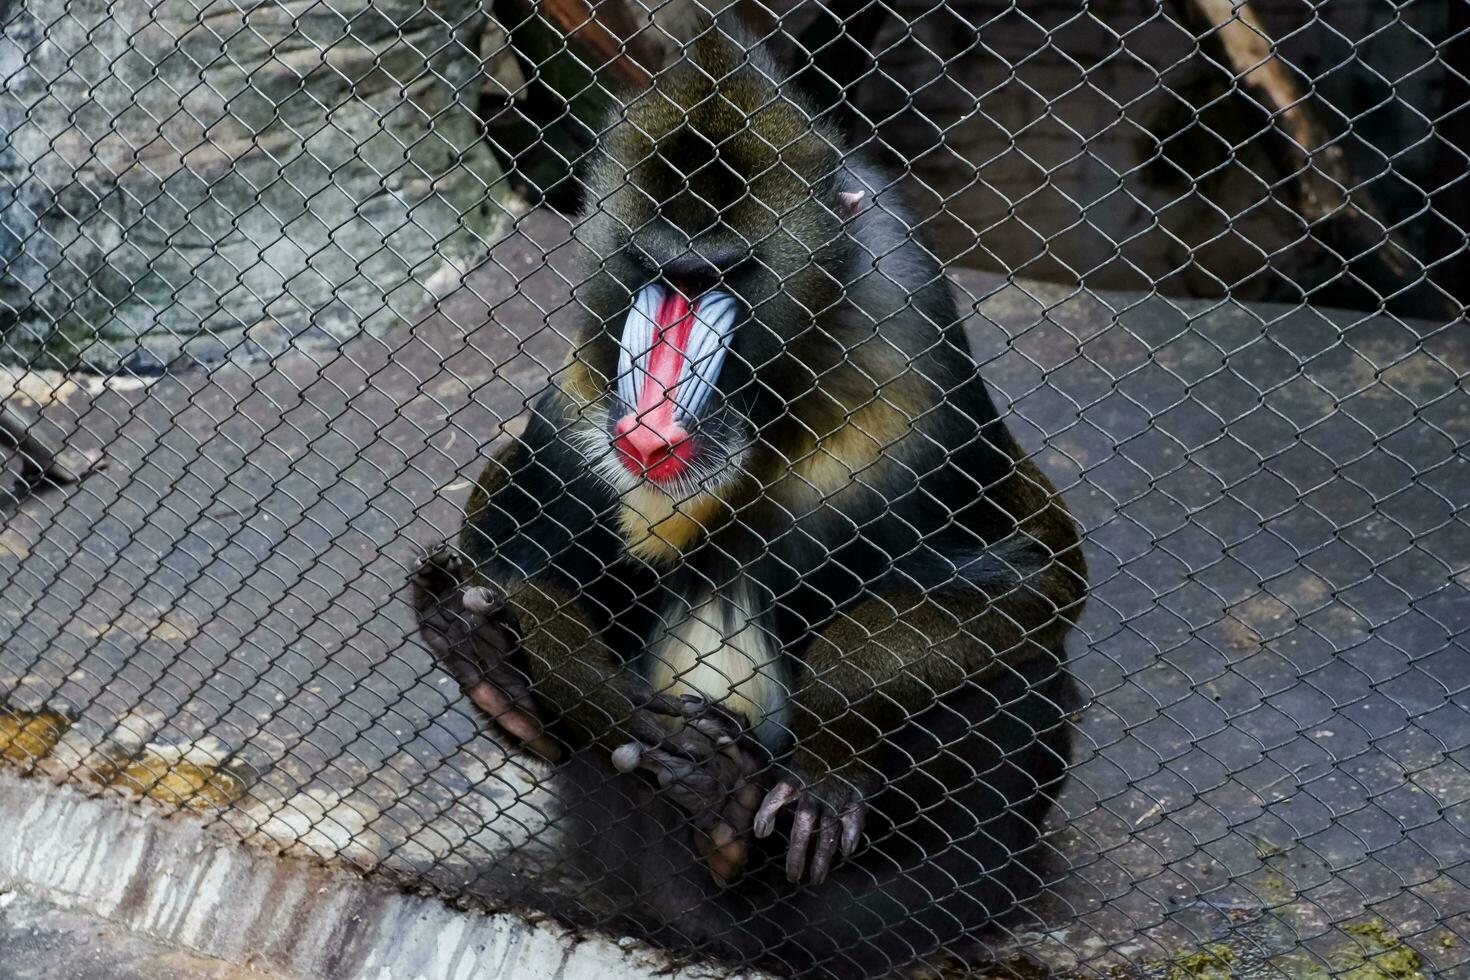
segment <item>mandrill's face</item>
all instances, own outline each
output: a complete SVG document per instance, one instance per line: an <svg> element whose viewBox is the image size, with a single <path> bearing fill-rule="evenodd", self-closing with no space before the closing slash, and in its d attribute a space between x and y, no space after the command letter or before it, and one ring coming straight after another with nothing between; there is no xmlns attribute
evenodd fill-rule
<svg viewBox="0 0 1470 980"><path fill-rule="evenodd" d="M702 492L717 492L741 478L760 428L748 357L741 353L740 335L751 324L750 307L730 289L719 282L698 284L659 274L628 290L626 304L578 353L578 360L591 369L575 437L579 449L601 476L622 493L639 486L680 499Z"/></svg>
<svg viewBox="0 0 1470 980"><path fill-rule="evenodd" d="M672 485L702 476L716 477L733 464L731 438L749 425L747 420L734 412L718 385L728 357L742 305L731 293L717 287L700 292L665 282L651 282L638 291L618 338L617 372L608 394L610 404L608 439L617 462L632 476Z"/></svg>
<svg viewBox="0 0 1470 980"><path fill-rule="evenodd" d="M641 484L680 499L701 491L717 492L745 475L754 450L816 379L792 366L811 362L800 350L816 319L843 298L838 276L831 269L841 259L842 227L835 172L839 158L831 145L816 135L801 108L768 95L748 114L715 96L689 111L658 102L636 103L607 137L603 158L586 177L588 202L579 234L598 257L597 271L577 296L595 319L576 355L590 379L580 395L585 423L577 431L578 446L600 474L622 492ZM800 134L783 144L781 133Z"/></svg>

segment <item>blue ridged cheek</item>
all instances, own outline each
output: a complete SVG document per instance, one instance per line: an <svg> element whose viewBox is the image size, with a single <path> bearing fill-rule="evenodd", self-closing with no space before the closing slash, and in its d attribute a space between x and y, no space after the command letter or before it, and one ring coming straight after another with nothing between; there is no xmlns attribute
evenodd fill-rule
<svg viewBox="0 0 1470 980"><path fill-rule="evenodd" d="M715 386L728 351L738 309L737 301L730 294L717 290L713 290L700 297L694 311L695 322L690 334L686 358L680 381L674 397L685 420L696 419L707 405L715 391Z"/></svg>
<svg viewBox="0 0 1470 980"><path fill-rule="evenodd" d="M630 409L637 404L637 395L647 378L647 365L656 329L656 314L665 297L665 289L657 284L650 284L640 290L627 317L618 343L619 351L617 374L617 390L620 398Z"/></svg>

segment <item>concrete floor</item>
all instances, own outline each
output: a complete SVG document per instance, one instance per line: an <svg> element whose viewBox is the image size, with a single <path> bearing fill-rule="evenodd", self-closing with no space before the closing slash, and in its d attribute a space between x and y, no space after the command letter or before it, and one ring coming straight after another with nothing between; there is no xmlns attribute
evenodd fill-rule
<svg viewBox="0 0 1470 980"><path fill-rule="evenodd" d="M158 809L0 770L0 943L0 980L13 976L114 976L307 978L325 980L712 980L710 973L620 936L570 930L544 916L534 922L518 912L489 913L450 907L436 898L410 894L332 864L283 857L264 849L249 847L191 819L170 819Z"/></svg>
<svg viewBox="0 0 1470 980"><path fill-rule="evenodd" d="M1347 314L1092 295L961 272L956 282L980 303L970 331L999 399L1087 528L1094 587L1073 667L1095 698L1078 725L1087 750L1062 801L1050 898L993 944L1007 961L1161 969L1219 945L1239 964L1331 969L1405 945L1428 976L1470 969L1470 730L1466 632L1470 625L1469 335L1463 330ZM331 358L295 354L50 404L48 418L79 408L77 443L105 444L112 467L76 489L31 499L0 530L0 698L14 710L61 710L76 720L40 767L115 783L120 752L229 773L218 796L191 795L207 819L310 855L495 901L521 899L547 851L549 794L477 730L453 688L413 640L401 586L420 549L453 532L476 461L561 359L573 256L560 218L534 211L436 315L383 339L357 338ZM141 787L166 800L191 783L155 779Z"/></svg>
<svg viewBox="0 0 1470 980"><path fill-rule="evenodd" d="M100 917L65 910L18 892L0 892L0 980L247 980L293 980L285 974L261 972L181 951L120 929Z"/></svg>

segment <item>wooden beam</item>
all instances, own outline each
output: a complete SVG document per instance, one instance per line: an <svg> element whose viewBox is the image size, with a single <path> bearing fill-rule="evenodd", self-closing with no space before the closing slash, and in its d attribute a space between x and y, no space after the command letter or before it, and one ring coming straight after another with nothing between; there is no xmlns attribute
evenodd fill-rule
<svg viewBox="0 0 1470 980"><path fill-rule="evenodd" d="M596 71L606 67L627 84L637 89L647 88L660 65L658 51L640 32L640 25L622 0L538 0L538 7L544 17L559 28L566 37L591 52L599 61L591 67Z"/></svg>
<svg viewBox="0 0 1470 980"><path fill-rule="evenodd" d="M1367 268L1378 267L1375 279L1395 290L1424 282L1425 272L1407 259L1414 254L1390 227L1363 181L1356 176L1340 142L1316 109L1315 95L1293 66L1276 54L1275 44L1247 0L1180 0L1187 16L1205 29L1200 42L1216 45L1241 88L1268 113L1290 147L1280 165L1291 175L1289 204L1314 233ZM1459 307L1435 291L1441 310L1420 310L1421 315L1460 315Z"/></svg>

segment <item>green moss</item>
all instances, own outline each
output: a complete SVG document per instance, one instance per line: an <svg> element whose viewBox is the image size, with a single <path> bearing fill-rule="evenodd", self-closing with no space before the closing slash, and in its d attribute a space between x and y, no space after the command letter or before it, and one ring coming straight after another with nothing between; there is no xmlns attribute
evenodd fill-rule
<svg viewBox="0 0 1470 980"><path fill-rule="evenodd" d="M1340 964L1348 969L1342 975L1345 980L1424 980L1421 956L1395 936L1383 920L1377 918L1343 926L1343 931L1356 938L1367 951L1359 950L1363 962L1355 965L1350 961Z"/></svg>
<svg viewBox="0 0 1470 980"><path fill-rule="evenodd" d="M1420 955L1395 936L1383 920L1374 918L1341 927L1342 939L1319 957L1300 952L1294 952L1273 957L1268 961L1275 974L1298 980L1426 980Z"/></svg>
<svg viewBox="0 0 1470 980"><path fill-rule="evenodd" d="M1234 952L1226 945L1217 943L1202 947L1194 952L1178 955L1170 962L1167 975L1170 980L1229 980L1234 976L1232 964L1235 960Z"/></svg>
<svg viewBox="0 0 1470 980"><path fill-rule="evenodd" d="M0 759L23 764L31 763L49 754L72 725L71 719L54 711L38 711L34 712L0 707Z"/></svg>

